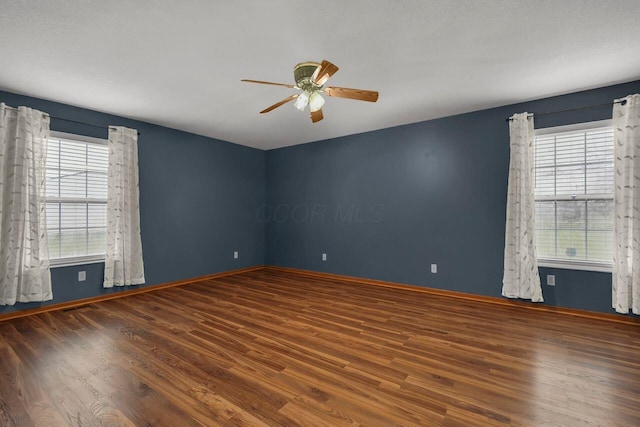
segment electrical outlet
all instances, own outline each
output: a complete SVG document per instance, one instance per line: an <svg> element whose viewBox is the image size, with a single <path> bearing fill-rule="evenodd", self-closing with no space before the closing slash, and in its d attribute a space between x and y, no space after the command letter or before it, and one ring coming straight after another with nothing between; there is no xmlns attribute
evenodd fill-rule
<svg viewBox="0 0 640 427"><path fill-rule="evenodd" d="M550 286L555 286L555 275L547 275L547 285Z"/></svg>
<svg viewBox="0 0 640 427"><path fill-rule="evenodd" d="M79 282L86 281L86 271L79 271L78 274L78 280Z"/></svg>
<svg viewBox="0 0 640 427"><path fill-rule="evenodd" d="M435 274L436 272L437 274L437 264L431 264L431 273Z"/></svg>
<svg viewBox="0 0 640 427"><path fill-rule="evenodd" d="M238 251L234 251L233 255L234 257L234 259L238 259L239 257L239 253Z"/></svg>
<svg viewBox="0 0 640 427"><path fill-rule="evenodd" d="M328 254L324 253L322 255L322 261L326 261L327 259L327 255Z"/></svg>

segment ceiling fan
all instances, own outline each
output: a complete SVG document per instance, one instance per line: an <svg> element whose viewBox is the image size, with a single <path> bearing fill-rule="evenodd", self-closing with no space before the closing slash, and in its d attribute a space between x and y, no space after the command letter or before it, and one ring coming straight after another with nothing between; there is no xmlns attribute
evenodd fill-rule
<svg viewBox="0 0 640 427"><path fill-rule="evenodd" d="M294 67L294 75L296 85L254 80L244 79L240 81L245 82L281 86L299 90L301 93L294 94L263 110L259 113L267 113L291 101L295 100L294 106L303 112L307 105L309 106L311 119L314 124L323 119L322 107L325 101L321 93L334 97L346 98L371 102L376 102L378 98L378 92L374 91L336 87L324 87L324 85L331 76L337 72L339 68L327 60L323 60L322 63L310 62L305 62L298 64Z"/></svg>

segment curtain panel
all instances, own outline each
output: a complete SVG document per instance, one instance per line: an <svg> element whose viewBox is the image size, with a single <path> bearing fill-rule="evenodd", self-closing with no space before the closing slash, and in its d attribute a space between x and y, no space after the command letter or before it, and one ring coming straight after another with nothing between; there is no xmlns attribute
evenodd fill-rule
<svg viewBox="0 0 640 427"><path fill-rule="evenodd" d="M627 314L630 310L635 314L640 314L640 93L626 97L613 105L613 121L615 144L614 206L615 211L614 220L614 247L612 285L612 307L619 313Z"/></svg>
<svg viewBox="0 0 640 427"><path fill-rule="evenodd" d="M104 287L137 285L145 283L140 229L137 130L110 126L108 142L109 150L108 192L107 201L107 224Z"/></svg>
<svg viewBox="0 0 640 427"><path fill-rule="evenodd" d="M527 112L513 115L509 120L510 138L510 161L508 183L505 238L504 269L502 295L508 298L516 298L529 299L533 302L542 302L543 300L536 255L534 218L535 214L533 170L534 162L534 126L533 119Z"/></svg>
<svg viewBox="0 0 640 427"><path fill-rule="evenodd" d="M13 305L17 302L47 301L53 299L51 283L46 225L45 168L50 117L39 111L27 107L11 108L0 102L0 305Z"/></svg>

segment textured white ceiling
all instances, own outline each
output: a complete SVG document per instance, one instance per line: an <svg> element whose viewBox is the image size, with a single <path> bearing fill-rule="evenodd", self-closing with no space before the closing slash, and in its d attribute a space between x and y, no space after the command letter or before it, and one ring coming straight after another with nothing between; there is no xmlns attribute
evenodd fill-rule
<svg viewBox="0 0 640 427"><path fill-rule="evenodd" d="M18 1L0 0L0 89L124 116L262 149L270 149L378 129L616 83L640 79L640 0L439 0L233 0L150 0ZM257 112L295 92L287 88L241 83L242 78L294 83L292 68L298 62L327 59L341 67L327 85L376 90L381 94L377 104L329 97L324 108L324 121L314 124L290 103L262 116Z"/></svg>

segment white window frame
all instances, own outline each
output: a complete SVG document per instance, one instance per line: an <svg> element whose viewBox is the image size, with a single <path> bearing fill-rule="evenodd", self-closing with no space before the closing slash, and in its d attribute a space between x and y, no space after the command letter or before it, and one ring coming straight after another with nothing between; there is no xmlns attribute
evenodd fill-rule
<svg viewBox="0 0 640 427"><path fill-rule="evenodd" d="M50 268L73 266L105 262L105 254L97 254L99 255L94 255L74 257L69 257L50 259ZM109 140L76 134L53 131L50 132L50 137L79 142L107 146ZM77 199L63 198L47 197L45 202L59 202L63 201L68 202L87 202L107 203L101 199L91 199L85 198Z"/></svg>
<svg viewBox="0 0 640 427"><path fill-rule="evenodd" d="M605 272L612 273L612 263L599 262L556 259L537 257L539 267L588 271ZM536 137L551 134L567 132L576 132L598 128L607 127L613 127L613 122L610 118L609 120L594 121L569 125L544 128L535 129L534 133ZM595 195L577 195L571 200L594 200L598 199L609 200L612 198ZM535 197L535 201L542 200L561 200L554 196ZM612 188L611 193L613 198L614 187Z"/></svg>

